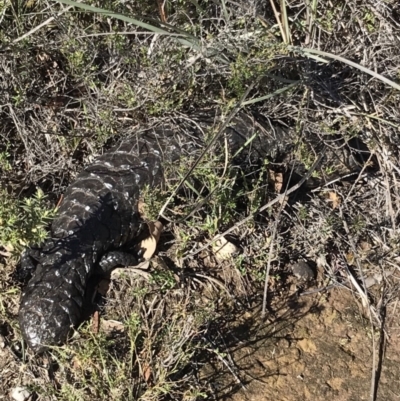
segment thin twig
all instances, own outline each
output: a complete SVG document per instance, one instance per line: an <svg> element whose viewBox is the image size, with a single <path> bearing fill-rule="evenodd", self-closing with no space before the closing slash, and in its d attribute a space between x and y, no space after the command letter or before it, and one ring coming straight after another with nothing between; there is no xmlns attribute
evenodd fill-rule
<svg viewBox="0 0 400 401"><path fill-rule="evenodd" d="M351 194L355 188L360 179L362 179L364 175L364 172L369 165L375 153L375 151L372 151L367 161L363 166L356 179L353 183L352 186L347 194L346 198L345 198L343 203L346 204L349 199Z"/></svg>
<svg viewBox="0 0 400 401"><path fill-rule="evenodd" d="M20 124L15 113L12 105L10 104L6 104L9 108L10 114L13 120L16 129L24 145L26 153L28 167L31 168L33 164L30 150L25 136L21 129Z"/></svg>
<svg viewBox="0 0 400 401"><path fill-rule="evenodd" d="M233 298L232 294L231 294L226 286L221 282L217 279L208 275L204 275L199 273L187 273L187 275L195 278L198 277L208 280L223 289L231 299Z"/></svg>
<svg viewBox="0 0 400 401"><path fill-rule="evenodd" d="M208 350L214 353L228 369L234 378L237 384L240 384L243 390L247 391L246 387L242 382L239 377L234 370L221 354L218 349L213 342L205 337L203 337L205 340L211 344L213 348L209 349Z"/></svg>
<svg viewBox="0 0 400 401"><path fill-rule="evenodd" d="M379 342L379 350L378 355L375 348L376 347L375 342L375 336L374 332L371 333L372 337L373 355L373 362L371 378L370 399L372 401L376 401L377 397L377 391L380 377L380 373L382 365L382 360L385 344L385 338L386 338L384 330L384 326L385 314L380 313L382 318L380 324L379 333L380 331ZM382 305L383 303L383 292L379 303ZM381 312L383 306L381 306Z"/></svg>
<svg viewBox="0 0 400 401"><path fill-rule="evenodd" d="M374 330L373 316L380 325L381 329L383 324L377 313L373 307L369 302L366 292L363 291L355 278L349 269L346 264L347 273L350 280L358 292L361 298L363 306L368 310L368 315L370 322L371 328L372 350L372 370L371 379L370 400L375 401L376 397L376 388L377 384L376 375L377 371L376 368L377 364L376 345ZM354 242L352 238L346 221L343 215L343 210L344 209L340 208L340 216L342 220L345 231L346 231L351 248L355 257L356 262L364 288L366 288L364 277L361 266L359 260L357 256L356 249Z"/></svg>
<svg viewBox="0 0 400 401"><path fill-rule="evenodd" d="M279 13L277 9L273 0L270 0L271 5L275 16L275 18L280 29L282 38L284 43L287 43L287 39L285 34L285 30L283 28Z"/></svg>
<svg viewBox="0 0 400 401"><path fill-rule="evenodd" d="M49 18L26 33L21 36L13 41L14 44L28 37L37 31L50 23L58 17L70 10L74 6L68 6L68 7L56 13L56 15Z"/></svg>
<svg viewBox="0 0 400 401"><path fill-rule="evenodd" d="M208 144L198 158L185 175L171 194L162 207L159 213L159 217L163 217L164 218L163 214L165 210L169 203L184 183L190 176L194 170L198 165L205 155L211 148L217 140L225 130L234 116L238 113L242 106L244 101L250 92L253 88L255 84L253 82L249 87L244 94L232 111L226 119L220 128L217 133Z"/></svg>
<svg viewBox="0 0 400 401"><path fill-rule="evenodd" d="M276 215L270 243L269 250L266 274L264 285L263 301L262 308L262 318L264 318L266 313L267 300L268 292L268 284L271 265L273 251L273 247L276 236L277 228L279 219L282 212L284 208L284 202L282 202L278 214ZM294 166L293 166L290 173L287 185L286 186L284 194L285 198L287 196L288 186L292 176L294 170Z"/></svg>
<svg viewBox="0 0 400 401"><path fill-rule="evenodd" d="M266 273L266 275L264 285L263 301L262 308L262 315L261 313L262 318L264 318L266 313L267 297L268 293L268 286L269 276L271 264L273 249L273 247L276 235L278 222L278 218L277 217L274 223L272 234L270 242L268 258Z"/></svg>

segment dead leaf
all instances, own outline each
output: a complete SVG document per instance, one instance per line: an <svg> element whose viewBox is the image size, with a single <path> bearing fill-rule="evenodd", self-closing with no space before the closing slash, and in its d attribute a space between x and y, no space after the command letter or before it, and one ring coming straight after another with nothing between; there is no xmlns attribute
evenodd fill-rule
<svg viewBox="0 0 400 401"><path fill-rule="evenodd" d="M275 179L274 188L277 193L281 193L281 192L283 185L283 174L281 173L275 173Z"/></svg>
<svg viewBox="0 0 400 401"><path fill-rule="evenodd" d="M220 261L228 259L234 255L234 254L238 253L239 249L237 246L230 242L224 237L221 238L214 242L213 247L214 253L217 259Z"/></svg>
<svg viewBox="0 0 400 401"><path fill-rule="evenodd" d="M347 264L350 265L354 265L355 261L355 255L351 252L350 252L345 255Z"/></svg>
<svg viewBox="0 0 400 401"><path fill-rule="evenodd" d="M152 372L150 366L146 364L144 367L143 372L144 379L148 385L150 383L151 375L152 377Z"/></svg>
<svg viewBox="0 0 400 401"><path fill-rule="evenodd" d="M33 8L35 6L36 2L36 0L28 0L25 4L26 8Z"/></svg>
<svg viewBox="0 0 400 401"><path fill-rule="evenodd" d="M99 332L100 324L100 316L98 311L95 311L92 318L92 332L96 334L100 333Z"/></svg>
<svg viewBox="0 0 400 401"><path fill-rule="evenodd" d="M147 223L149 228L150 236L141 241L137 249L144 251L143 256L144 259L147 260L151 259L156 249L163 227L162 223L158 221L152 222Z"/></svg>
<svg viewBox="0 0 400 401"><path fill-rule="evenodd" d="M365 280L365 286L367 289L377 284L379 284L382 282L383 278L382 274L377 273L379 274L375 274L372 276L366 277Z"/></svg>
<svg viewBox="0 0 400 401"><path fill-rule="evenodd" d="M75 370L81 369L82 365L78 357L74 356L76 357L73 357L72 361L72 365Z"/></svg>
<svg viewBox="0 0 400 401"><path fill-rule="evenodd" d="M283 186L283 174L279 172L276 172L272 170L269 170L269 181L274 187L275 192L280 194Z"/></svg>
<svg viewBox="0 0 400 401"><path fill-rule="evenodd" d="M101 326L100 324L101 329L104 333L109 335L116 332L123 333L125 330L123 323L115 320L106 320L102 319L101 322Z"/></svg>
<svg viewBox="0 0 400 401"><path fill-rule="evenodd" d="M372 246L369 242L365 241L361 241L359 245L359 246L361 250L361 251L365 252L369 252L372 248Z"/></svg>
<svg viewBox="0 0 400 401"><path fill-rule="evenodd" d="M336 192L332 191L330 192L328 192L327 200L330 202L332 202L332 208L334 209L338 207L341 203L341 199L339 195Z"/></svg>

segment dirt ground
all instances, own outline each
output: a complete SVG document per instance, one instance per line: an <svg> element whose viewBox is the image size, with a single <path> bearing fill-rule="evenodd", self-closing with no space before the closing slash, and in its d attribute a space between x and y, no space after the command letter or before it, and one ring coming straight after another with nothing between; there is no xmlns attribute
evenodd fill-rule
<svg viewBox="0 0 400 401"><path fill-rule="evenodd" d="M215 391L218 399L238 401L250 401L273 400L287 401L328 399L341 401L370 400L371 382L374 361L371 328L361 305L348 290L335 289L327 293L317 293L300 297L292 296L289 302L276 300L274 304L275 316L269 319L266 324L260 324L257 333L249 343L240 345L228 352L238 370L234 373L219 363L214 366L209 365L204 373L208 377L215 376ZM386 334L388 339L384 352L381 368L379 364L379 334L375 333L376 366L375 377L380 379L377 394L377 400L396 400L400 399L399 337L398 311L391 310ZM247 315L247 319L257 320L261 312L257 309L252 316ZM236 383L232 384L234 374ZM239 332L244 327L238 327Z"/></svg>

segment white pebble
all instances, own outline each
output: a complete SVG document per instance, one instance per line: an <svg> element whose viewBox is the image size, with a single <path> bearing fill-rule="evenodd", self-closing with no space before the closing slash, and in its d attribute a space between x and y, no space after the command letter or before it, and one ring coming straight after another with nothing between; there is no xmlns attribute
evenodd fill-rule
<svg viewBox="0 0 400 401"><path fill-rule="evenodd" d="M26 401L31 395L31 393L26 387L22 386L17 386L19 387L15 387L11 392L11 398L16 401Z"/></svg>

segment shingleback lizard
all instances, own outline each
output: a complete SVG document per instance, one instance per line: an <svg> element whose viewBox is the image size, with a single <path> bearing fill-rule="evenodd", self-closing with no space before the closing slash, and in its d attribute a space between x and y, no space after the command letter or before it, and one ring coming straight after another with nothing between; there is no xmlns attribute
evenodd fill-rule
<svg viewBox="0 0 400 401"><path fill-rule="evenodd" d="M205 145L205 133L215 126L219 119L217 112L210 110L204 110L177 121L164 124L122 141L115 147L99 157L82 171L67 189L60 207L51 227L51 239L44 243L37 259L38 263L22 294L19 313L19 321L23 336L31 348L38 352L45 350L47 346L65 343L72 328L81 322L88 281L95 274L100 274L115 267L135 264L137 255L131 253L141 226L138 204L139 196L144 186L155 187L163 184L163 163L172 163L182 158L194 159ZM251 115L240 112L232 119L221 138L226 137L232 155L250 139L240 157L254 159L273 157L289 144L286 131L269 128L268 124L260 123ZM28 250L21 258L26 262L30 258Z"/></svg>

